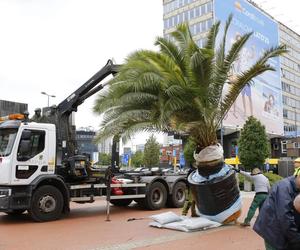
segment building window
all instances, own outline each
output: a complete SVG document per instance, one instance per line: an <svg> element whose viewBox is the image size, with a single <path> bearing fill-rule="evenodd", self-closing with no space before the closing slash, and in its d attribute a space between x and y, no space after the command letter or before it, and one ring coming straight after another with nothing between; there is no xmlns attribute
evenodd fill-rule
<svg viewBox="0 0 300 250"><path fill-rule="evenodd" d="M287 142L285 141L281 141L281 149L282 153L287 153Z"/></svg>
<svg viewBox="0 0 300 250"><path fill-rule="evenodd" d="M285 109L283 109L283 116L284 118L288 118L288 111Z"/></svg>
<svg viewBox="0 0 300 250"><path fill-rule="evenodd" d="M201 30L202 32L206 31L206 21L202 21L204 22L201 22Z"/></svg>
<svg viewBox="0 0 300 250"><path fill-rule="evenodd" d="M207 12L212 12L212 2L208 2L210 3L207 3Z"/></svg>
<svg viewBox="0 0 300 250"><path fill-rule="evenodd" d="M208 20L207 21L207 29L210 29L212 27L213 21L214 20L210 19Z"/></svg>
<svg viewBox="0 0 300 250"><path fill-rule="evenodd" d="M206 5L202 5L201 8L201 15L207 14L206 13Z"/></svg>
<svg viewBox="0 0 300 250"><path fill-rule="evenodd" d="M197 17L201 16L200 8L198 7L196 7L195 12L195 16Z"/></svg>
<svg viewBox="0 0 300 250"><path fill-rule="evenodd" d="M191 10L190 10L189 14L189 18L192 19L194 18L194 9L193 9Z"/></svg>

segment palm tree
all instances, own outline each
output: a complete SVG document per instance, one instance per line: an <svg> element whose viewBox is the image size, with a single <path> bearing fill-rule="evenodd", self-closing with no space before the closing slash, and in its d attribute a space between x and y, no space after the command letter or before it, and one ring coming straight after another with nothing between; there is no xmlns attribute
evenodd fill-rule
<svg viewBox="0 0 300 250"><path fill-rule="evenodd" d="M206 44L203 48L199 48L193 40L187 24L180 24L171 35L172 39L157 38L155 45L159 46L160 51L140 50L129 55L117 76L112 80L110 88L105 92L99 95L94 107L94 112L104 113L104 118L99 136L104 138L116 132L127 136L139 131L176 131L180 133L185 132L201 149L217 143L217 137L216 132L220 126L221 122L244 87L252 82L253 78L269 70L274 70L268 63L268 59L278 56L286 51L285 46L270 48L251 67L234 78L230 78L230 69L237 59L243 47L253 33L247 33L232 45L226 54L225 48L227 32L231 22L231 15L226 23L223 38L220 45L216 47L216 38L219 30L220 22L215 23L210 30ZM223 86L229 82L230 90L222 98Z"/></svg>
<svg viewBox="0 0 300 250"><path fill-rule="evenodd" d="M234 77L230 76L231 68L236 62L243 47L253 33L246 33L227 50L226 39L232 16L230 16L225 25L224 34L219 45L215 45L221 22L216 22L209 31L206 44L202 49L194 42L187 23L178 25L176 30L171 35L171 39L158 37L155 44L159 47L159 51L139 50L129 55L116 77L111 81L110 88L98 96L94 108L95 112L104 113L104 117L98 138L105 138L114 134L120 134L126 137L140 131L174 131L187 134L200 150L217 144L217 131L220 127L221 122L242 90L247 84L251 84L254 78L269 70L274 70L268 62L269 59L278 56L286 51L285 45L269 48L251 67ZM231 84L228 92L224 94L223 90L224 84ZM204 162L201 167L213 166Z"/></svg>

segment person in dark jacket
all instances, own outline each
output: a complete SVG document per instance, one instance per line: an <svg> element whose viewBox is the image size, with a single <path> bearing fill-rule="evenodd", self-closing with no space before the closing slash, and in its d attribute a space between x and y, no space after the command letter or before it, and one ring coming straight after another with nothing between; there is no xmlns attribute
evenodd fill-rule
<svg viewBox="0 0 300 250"><path fill-rule="evenodd" d="M300 250L300 206L299 201L300 197L295 198L299 194L300 188L300 175L295 176L291 176L284 179L275 184L272 189L270 194L265 201L261 209L253 228L255 232L259 234L265 241L266 249L269 250Z"/></svg>

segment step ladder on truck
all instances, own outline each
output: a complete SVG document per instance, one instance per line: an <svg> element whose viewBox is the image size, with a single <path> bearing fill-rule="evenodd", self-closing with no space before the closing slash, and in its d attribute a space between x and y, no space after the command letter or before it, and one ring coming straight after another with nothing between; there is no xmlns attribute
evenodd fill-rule
<svg viewBox="0 0 300 250"><path fill-rule="evenodd" d="M173 207L182 207L185 200L186 179L184 175L176 174L172 175L154 172L129 172L121 173L115 167L104 170L92 166L86 155L78 154L75 136L75 127L71 122L71 115L84 100L102 89L104 85L98 84L107 76L116 74L118 67L109 60L107 64L90 79L58 105L51 108L49 113L42 116L39 121L30 121L27 114L13 114L0 118L0 211L13 215L22 213L27 210L35 221L49 221L58 219L65 213L70 212L70 202L84 203L93 201L98 197L109 197L109 202L116 206L128 206L133 200L146 208L153 210L162 208L166 205Z"/></svg>

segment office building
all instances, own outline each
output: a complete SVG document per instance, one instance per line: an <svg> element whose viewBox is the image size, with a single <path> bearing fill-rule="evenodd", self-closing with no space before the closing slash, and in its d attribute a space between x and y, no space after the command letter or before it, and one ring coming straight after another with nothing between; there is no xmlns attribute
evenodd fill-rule
<svg viewBox="0 0 300 250"><path fill-rule="evenodd" d="M98 145L98 149L99 153L111 154L112 152L112 138L109 138L105 140L100 142Z"/></svg>
<svg viewBox="0 0 300 250"><path fill-rule="evenodd" d="M271 140L272 152L273 157L286 156L286 139L300 135L300 36L287 26L277 21L270 15L251 1L240 0L163 0L164 10L164 36L168 38L171 32L175 30L176 26L180 23L185 22L189 23L190 30L195 42L201 47L205 44L208 31L213 24L217 19L221 21L220 33L222 34L225 22L230 14L233 13L233 20L227 38L227 44L232 44L240 35L254 31L252 35L242 52L240 63L245 68L251 66L263 51L272 46L276 46L282 43L286 44L290 52L278 58L270 60L271 65L276 69L276 72L268 72L256 78L251 88L250 94L241 94L229 112L223 123L225 132L224 139L225 157L230 157L231 148L235 145L240 130L248 117L252 114L263 123ZM275 104L272 110L266 108L266 103L271 101Z"/></svg>
<svg viewBox="0 0 300 250"><path fill-rule="evenodd" d="M9 114L18 113L22 113L26 111L28 111L28 104L15 102L3 100L0 100L0 116L5 116Z"/></svg>
<svg viewBox="0 0 300 250"><path fill-rule="evenodd" d="M85 154L90 156L90 158L93 154L93 153L98 151L98 149L93 140L94 140L96 133L96 132L88 128L81 128L77 130L76 131L76 138L78 149L80 154Z"/></svg>

